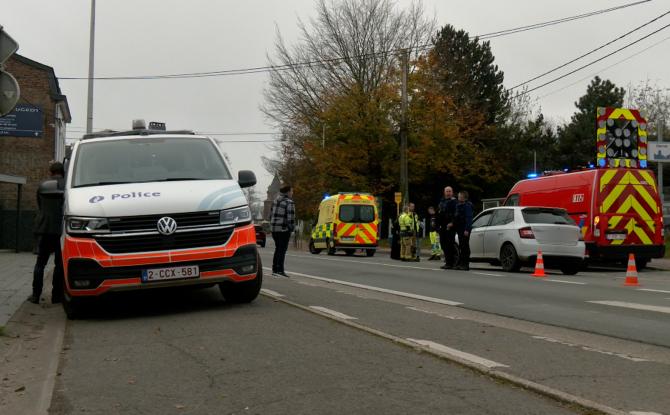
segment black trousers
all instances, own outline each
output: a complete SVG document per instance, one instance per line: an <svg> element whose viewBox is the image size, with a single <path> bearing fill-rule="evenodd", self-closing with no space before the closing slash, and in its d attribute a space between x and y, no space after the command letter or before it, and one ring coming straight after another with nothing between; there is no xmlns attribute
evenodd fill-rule
<svg viewBox="0 0 670 415"><path fill-rule="evenodd" d="M452 229L444 230L440 231L440 244L445 256L445 264L451 266L455 265L454 263L455 251L455 238L456 232Z"/></svg>
<svg viewBox="0 0 670 415"><path fill-rule="evenodd" d="M459 241L460 256L459 257L459 265L465 266L469 266L470 253L469 242L470 236L464 236L464 230L457 230Z"/></svg>
<svg viewBox="0 0 670 415"><path fill-rule="evenodd" d="M38 255L33 274L33 295L39 298L42 292L43 288L44 271L50 256L54 254L55 267L52 282L52 298L61 298L63 294L63 288L64 276L60 240L60 235L45 234L40 236L38 246Z"/></svg>
<svg viewBox="0 0 670 415"><path fill-rule="evenodd" d="M272 232L272 237L275 243L275 250L273 258L272 272L284 272L284 266L285 258L289 243L291 232Z"/></svg>

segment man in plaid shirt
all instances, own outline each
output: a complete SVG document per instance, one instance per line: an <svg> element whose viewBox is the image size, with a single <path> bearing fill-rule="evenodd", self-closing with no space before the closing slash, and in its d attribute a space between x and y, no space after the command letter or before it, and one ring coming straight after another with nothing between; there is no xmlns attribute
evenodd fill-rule
<svg viewBox="0 0 670 415"><path fill-rule="evenodd" d="M293 191L291 185L285 185L280 188L280 193L273 202L270 221L272 236L275 243L275 250L273 258L272 277L289 277L284 271L284 264L291 234L295 228L295 205L292 199Z"/></svg>

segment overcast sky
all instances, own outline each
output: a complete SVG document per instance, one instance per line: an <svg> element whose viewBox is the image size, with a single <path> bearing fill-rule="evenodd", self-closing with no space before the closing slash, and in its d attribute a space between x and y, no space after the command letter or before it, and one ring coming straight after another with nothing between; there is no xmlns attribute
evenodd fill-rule
<svg viewBox="0 0 670 415"><path fill-rule="evenodd" d="M276 27L290 44L298 40L297 18L307 19L314 14L314 0L98 0L96 17L95 76L147 75L200 72L265 66L267 53L272 54ZM260 111L267 73L209 78L161 80L99 81L95 83L94 128L129 129L133 118L165 122L169 129L189 129L213 133L262 133L274 131ZM505 74L505 86L511 87L594 48L670 10L670 0L654 0L641 5L576 21L492 39L491 44L497 63ZM88 52L90 0L0 0L0 24L20 45L19 54L53 67L58 77L86 77L88 69ZM664 87L670 87L670 32L669 28L621 52L573 75L533 92L546 117L557 122L567 121L574 110L574 101L583 94L590 79L597 74L622 86L650 79ZM572 0L550 1L524 0L424 0L426 11L437 19L438 28L449 23L476 35L561 18L633 2L629 0ZM263 196L272 177L261 167L260 156L273 154L266 143L224 143L235 170L254 169L259 180L258 190ZM86 80L60 80L62 93L67 95L73 118L67 134L70 138L80 137L86 126ZM599 57L670 23L670 15L583 61ZM216 136L225 141L255 140L265 141L273 139L272 135ZM624 62L617 63L647 48L651 48ZM405 7L410 1L398 0L398 7ZM530 85L536 86L554 75Z"/></svg>

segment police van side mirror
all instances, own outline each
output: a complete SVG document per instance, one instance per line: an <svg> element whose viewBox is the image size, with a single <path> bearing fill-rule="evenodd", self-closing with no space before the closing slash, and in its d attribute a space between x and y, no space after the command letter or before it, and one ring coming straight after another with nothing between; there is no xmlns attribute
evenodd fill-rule
<svg viewBox="0 0 670 415"><path fill-rule="evenodd" d="M238 183L241 188L244 188L254 186L257 182L256 177L253 171L247 170L240 170L238 173Z"/></svg>

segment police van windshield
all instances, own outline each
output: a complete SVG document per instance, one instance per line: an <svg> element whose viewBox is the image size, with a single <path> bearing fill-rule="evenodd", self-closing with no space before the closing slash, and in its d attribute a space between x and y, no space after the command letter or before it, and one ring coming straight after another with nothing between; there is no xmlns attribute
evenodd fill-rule
<svg viewBox="0 0 670 415"><path fill-rule="evenodd" d="M339 212L339 221L346 223L368 223L374 221L374 207L369 205L341 205Z"/></svg>
<svg viewBox="0 0 670 415"><path fill-rule="evenodd" d="M75 161L72 186L79 187L112 184L181 180L227 180L232 178L214 145L207 139L191 137L170 137L166 138L148 137L107 141L80 143Z"/></svg>

